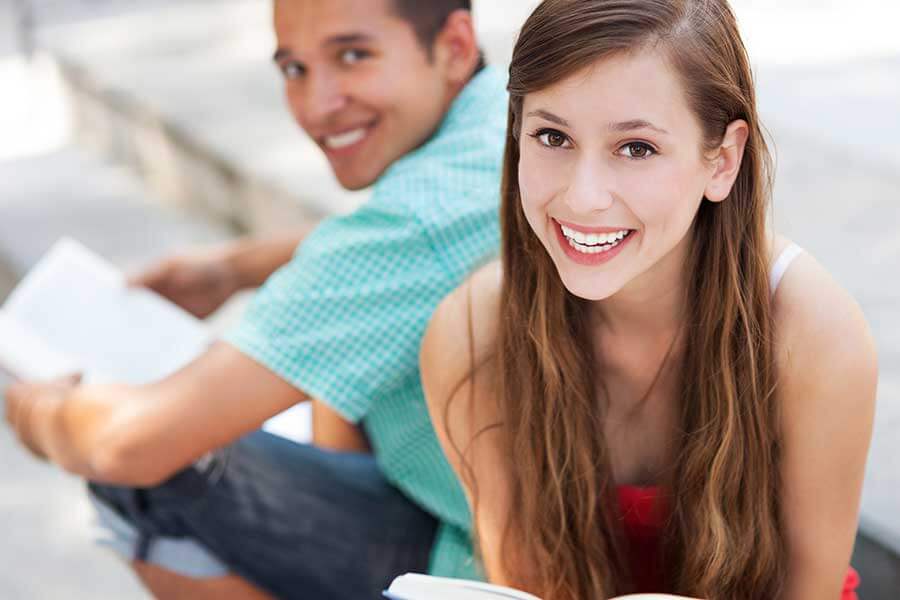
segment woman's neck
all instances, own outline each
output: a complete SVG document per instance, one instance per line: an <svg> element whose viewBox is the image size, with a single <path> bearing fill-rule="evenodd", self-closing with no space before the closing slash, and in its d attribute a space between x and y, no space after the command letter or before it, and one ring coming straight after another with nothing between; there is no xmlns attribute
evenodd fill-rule
<svg viewBox="0 0 900 600"><path fill-rule="evenodd" d="M592 303L592 321L597 332L615 337L649 336L671 337L672 332L679 330L684 322L686 299L685 267L689 248L690 236L686 236L672 251L650 269L631 282L612 297Z"/></svg>

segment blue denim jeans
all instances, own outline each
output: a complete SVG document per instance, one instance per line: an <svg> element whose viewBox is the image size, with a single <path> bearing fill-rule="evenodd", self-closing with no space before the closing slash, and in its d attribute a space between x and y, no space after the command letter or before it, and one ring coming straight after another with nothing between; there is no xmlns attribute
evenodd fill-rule
<svg viewBox="0 0 900 600"><path fill-rule="evenodd" d="M110 544L128 559L140 559L191 577L205 578L233 572L280 598L353 599L378 598L394 577L409 572L426 572L437 525L436 520L405 497L384 478L371 455L334 453L290 441L259 431L214 454L157 487L142 490L89 483L89 489Z"/></svg>

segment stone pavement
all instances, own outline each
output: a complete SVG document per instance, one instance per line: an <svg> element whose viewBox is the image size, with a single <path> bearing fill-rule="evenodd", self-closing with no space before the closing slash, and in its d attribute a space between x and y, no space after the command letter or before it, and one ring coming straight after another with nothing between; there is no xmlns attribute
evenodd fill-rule
<svg viewBox="0 0 900 600"><path fill-rule="evenodd" d="M9 0L4 0L0 5L0 57L14 54L22 50L19 35L20 29L18 25L19 19L19 13L14 4Z"/></svg>
<svg viewBox="0 0 900 600"><path fill-rule="evenodd" d="M278 75L268 60L273 48L267 0L115 2L41 2L44 12L37 39L61 61L73 99L77 140L141 174L148 194L123 170L104 168L95 155L70 148L26 162L0 164L0 279L4 268L20 271L63 229L76 228L122 265L132 264L187 241L218 239L228 228L185 223L168 210L150 211L147 229L120 201L139 199L144 207L157 196L169 204L199 210L227 224L264 232L309 217L350 209L366 195L341 192L315 147L301 137L282 104ZM803 0L780 0L775 14L772 0L739 0L735 3L758 69L761 110L774 136L780 160L774 213L778 227L816 255L861 302L878 340L882 369L877 420L864 496L862 529L880 543L900 551L900 434L900 287L896 281L900 260L900 42L885 34L900 8L873 0L861 0L850 8L827 2L820 11ZM0 597L59 597L67 584L80 597L142 597L121 573L84 548L80 507L70 516L58 504L79 506L78 485L17 455L0 432L0 455L13 457L18 480L0 484L13 540L33 540L25 553L0 544L0 557L17 568L0 570ZM508 60L513 32L535 4L534 0L490 0L475 5L489 59L500 65ZM865 600L900 598L900 562L865 539L858 546L857 564L878 565L883 582L893 577L894 588L863 587ZM41 587L32 564L41 551L61 583L23 596L23 579ZM77 197L67 194L81 185L72 181L80 172L100 186ZM51 529L64 517L69 535L55 538ZM879 10L880 19L867 18L866 9ZM45 181L42 173L62 173Z"/></svg>
<svg viewBox="0 0 900 600"><path fill-rule="evenodd" d="M69 235L85 241L94 250L124 269L134 269L155 257L197 243L211 243L226 238L230 233L223 227L167 209L146 193L139 179L122 167L111 166L88 152L69 146L43 156L0 162L0 209L4 217L0 220L0 254L8 266L18 273L25 272L60 236Z"/></svg>
<svg viewBox="0 0 900 600"><path fill-rule="evenodd" d="M83 483L51 467L38 464L18 449L8 428L0 426L0 455L3 467L3 476L0 485L0 524L3 531L3 540L0 544L0 597L13 600L69 600L73 599L120 600L148 598L131 575L114 556L89 544L87 529L91 511L83 491Z"/></svg>

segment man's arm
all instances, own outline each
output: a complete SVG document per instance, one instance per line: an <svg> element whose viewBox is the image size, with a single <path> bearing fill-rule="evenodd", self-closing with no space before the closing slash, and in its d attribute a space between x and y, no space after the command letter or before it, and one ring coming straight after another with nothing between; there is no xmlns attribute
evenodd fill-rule
<svg viewBox="0 0 900 600"><path fill-rule="evenodd" d="M236 292L259 287L277 270L288 263L299 245L308 233L308 229L272 239L242 239L218 247L197 249L161 260L130 279L131 285L150 289L199 318L205 318L217 310Z"/></svg>
<svg viewBox="0 0 900 600"><path fill-rule="evenodd" d="M236 242L228 252L226 258L239 284L239 289L248 289L261 287L272 274L291 260L296 249L312 228L308 227L301 232L289 234L281 237L262 240L249 238Z"/></svg>
<svg viewBox="0 0 900 600"><path fill-rule="evenodd" d="M361 427L347 421L338 413L326 404L315 399L312 404L313 438L313 444L320 448L341 452L371 453L372 449Z"/></svg>
<svg viewBox="0 0 900 600"><path fill-rule="evenodd" d="M94 481L116 485L147 487L163 482L207 453L258 429L265 420L308 398L302 392L231 346L221 342L183 370L159 383L146 386L79 386L13 385L7 393L7 419L17 431L23 443L35 453L59 465L68 471Z"/></svg>

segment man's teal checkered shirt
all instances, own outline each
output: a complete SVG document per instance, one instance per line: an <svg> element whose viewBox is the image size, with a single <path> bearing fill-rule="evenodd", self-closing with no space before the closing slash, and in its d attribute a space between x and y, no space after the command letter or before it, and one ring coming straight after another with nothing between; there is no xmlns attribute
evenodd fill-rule
<svg viewBox="0 0 900 600"><path fill-rule="evenodd" d="M506 125L507 96L502 75L490 67L478 74L457 97L437 133L423 146L395 163L376 183L372 199L352 214L326 220L304 241L292 261L270 279L256 297L242 323L225 340L311 396L325 402L351 422L363 424L385 477L441 522L431 557L431 574L478 579L470 535L470 511L461 488L439 445L427 413L418 366L419 346L431 314L443 298L462 283L469 273L498 253L499 237L498 210L500 172Z"/></svg>

